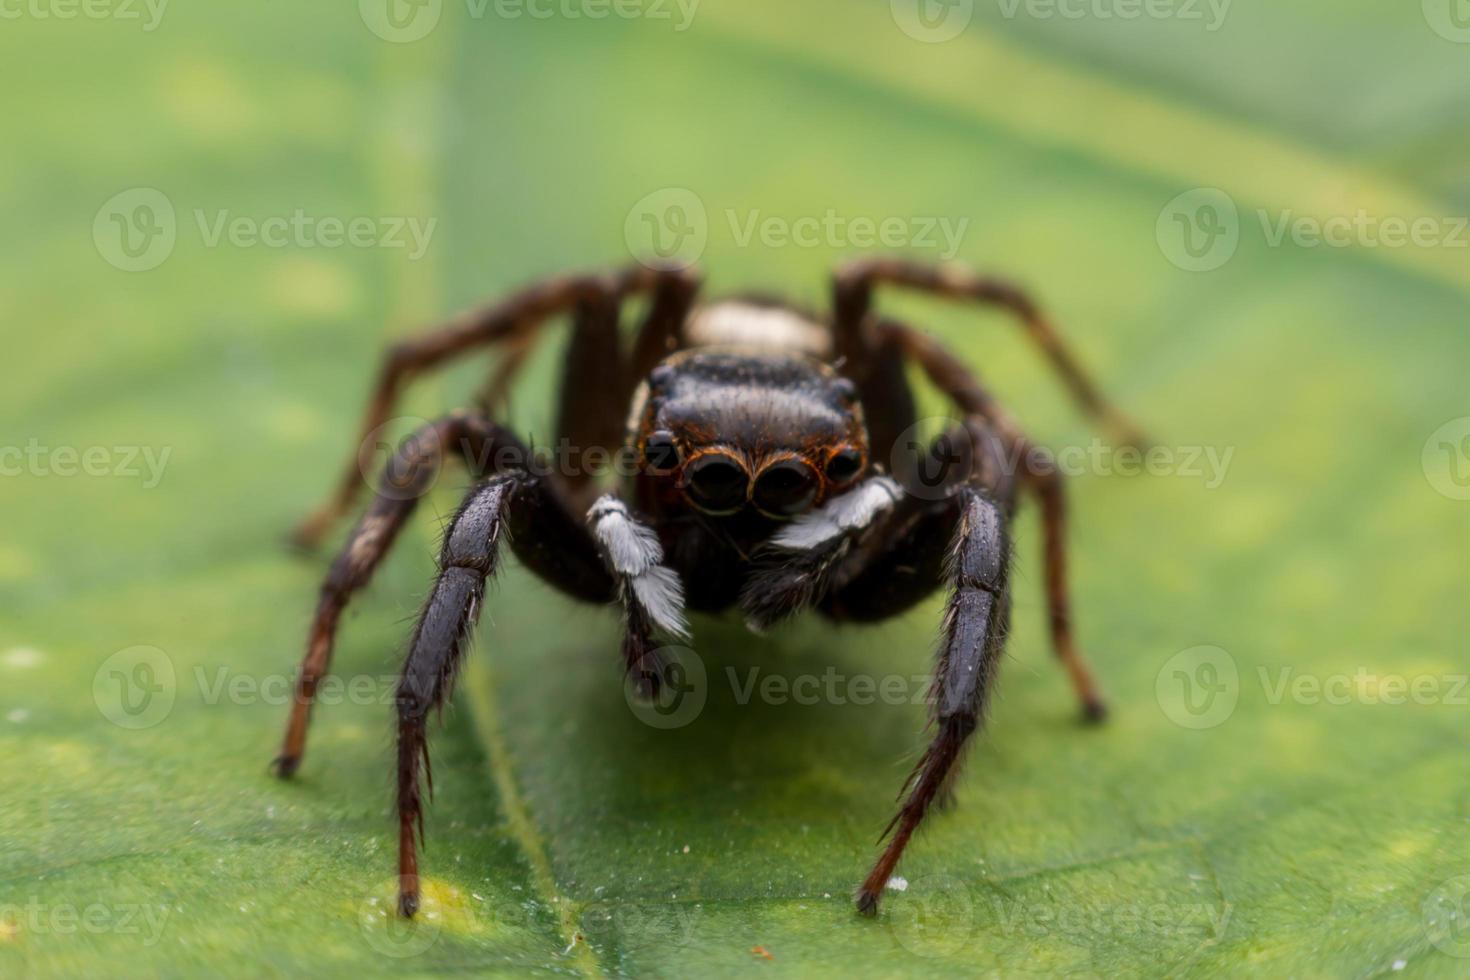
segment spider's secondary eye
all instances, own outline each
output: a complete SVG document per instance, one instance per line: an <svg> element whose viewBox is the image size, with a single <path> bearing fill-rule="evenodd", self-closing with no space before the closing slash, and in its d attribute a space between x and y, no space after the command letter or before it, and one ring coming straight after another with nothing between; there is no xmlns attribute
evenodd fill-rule
<svg viewBox="0 0 1470 980"><path fill-rule="evenodd" d="M688 493L698 507L712 513L728 513L739 509L745 504L748 485L748 478L745 470L731 456L715 453L708 453L696 459L688 468Z"/></svg>
<svg viewBox="0 0 1470 980"><path fill-rule="evenodd" d="M828 479L834 483L840 484L845 483L857 475L862 465L862 455L858 450L849 447L838 451L828 462L825 469Z"/></svg>
<svg viewBox="0 0 1470 980"><path fill-rule="evenodd" d="M788 459L771 465L762 471L756 482L753 501L762 512L777 517L791 517L806 511L815 499L818 489L817 473L807 463L794 459Z"/></svg>
<svg viewBox="0 0 1470 980"><path fill-rule="evenodd" d="M650 434L645 441L643 454L646 468L656 474L665 474L677 468L679 461L678 451L671 433L660 430Z"/></svg>

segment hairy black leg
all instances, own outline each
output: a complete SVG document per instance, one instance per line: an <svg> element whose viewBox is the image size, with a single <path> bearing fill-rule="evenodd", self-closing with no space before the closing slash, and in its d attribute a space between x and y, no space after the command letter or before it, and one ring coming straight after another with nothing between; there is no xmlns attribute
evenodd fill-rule
<svg viewBox="0 0 1470 980"><path fill-rule="evenodd" d="M867 369L877 342L869 316L874 306L874 293L878 285L887 284L918 290L942 298L994 306L1012 313L1049 361L1083 411L1106 424L1117 439L1140 447L1148 442L1134 424L1103 395L1034 300L1020 288L1003 280L977 274L957 265L917 263L893 258L867 258L845 264L834 275L833 311L839 353L860 367L859 374Z"/></svg>
<svg viewBox="0 0 1470 980"><path fill-rule="evenodd" d="M506 341L525 344L548 318L574 308L579 302L610 296L623 297L655 288L668 273L636 265L612 274L575 274L552 279L530 286L500 302L469 311L429 333L394 345L386 354L361 424L358 445L362 446L377 428L390 418L396 400L409 380L462 354ZM296 528L293 537L303 547L314 547L334 522L351 508L360 484L359 453L353 453L331 497Z"/></svg>
<svg viewBox="0 0 1470 980"><path fill-rule="evenodd" d="M883 833L887 846L857 891L857 910L867 915L875 914L883 891L911 838L933 804L943 794L967 742L982 722L987 694L995 676L1008 627L1010 600L1008 583L1009 563L1006 507L978 489L961 489L962 508L949 559L949 576L953 590L947 607L931 699L935 733L929 746L901 790L902 806Z"/></svg>
<svg viewBox="0 0 1470 980"><path fill-rule="evenodd" d="M588 512L587 519L608 569L617 579L619 597L626 617L622 653L626 674L645 698L657 696L663 669L653 643L656 629L675 639L688 639L689 633L684 614L683 588L676 572L663 564L663 549L654 531L636 520L622 501L610 494L599 499Z"/></svg>
<svg viewBox="0 0 1470 980"><path fill-rule="evenodd" d="M980 423L997 434L1004 446L1008 469L1019 469L1018 477L1037 498L1042 508L1042 524L1048 587L1047 592L1054 650L1072 682L1086 719L1096 721L1106 716L1105 703L1092 672L1078 648L1072 632L1065 543L1066 517L1062 478L1049 452L1031 442L967 366L936 341L901 324L889 323L885 329L921 367L932 382L971 417L971 425Z"/></svg>
<svg viewBox="0 0 1470 980"><path fill-rule="evenodd" d="M437 577L413 634L397 691L397 809L399 824L399 912L410 918L420 905L417 848L423 841L423 791L425 783L432 794L426 727L428 714L446 702L481 608L487 580L495 573L506 510L518 488L515 476L493 478L473 490L445 532Z"/></svg>
<svg viewBox="0 0 1470 980"><path fill-rule="evenodd" d="M410 435L384 470L377 494L332 565L321 588L281 750L273 766L283 779L292 776L301 764L316 689L329 670L341 615L354 594L366 585L448 457L461 458L474 476L523 471L528 451L513 434L483 417L456 413ZM612 596L613 584L586 529L568 513L552 482L525 477L519 505L512 515L513 547L526 567L569 596L588 602L605 602Z"/></svg>
<svg viewBox="0 0 1470 980"><path fill-rule="evenodd" d="M465 461L472 473L480 475L499 458L524 462L525 450L513 435L482 416L454 413L411 434L389 461L380 478L378 491L330 568L323 583L308 637L307 648L296 683L294 700L280 754L273 765L282 778L290 777L299 767L304 750L312 703L319 683L329 670L340 616L354 593L366 585L417 505L439 473L446 457L456 456Z"/></svg>

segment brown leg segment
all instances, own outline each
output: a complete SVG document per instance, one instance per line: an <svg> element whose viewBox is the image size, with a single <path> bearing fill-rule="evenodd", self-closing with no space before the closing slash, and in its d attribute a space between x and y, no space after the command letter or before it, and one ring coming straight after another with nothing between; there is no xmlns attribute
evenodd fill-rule
<svg viewBox="0 0 1470 980"><path fill-rule="evenodd" d="M392 346L385 357L359 432L359 448L390 418L397 399L410 379L454 357L510 339L523 341L548 318L573 308L579 303L609 297L623 298L630 294L654 289L663 278L676 274L634 265L622 271L605 275L583 274L554 278L527 288L501 302L471 311L424 335ZM351 508L360 487L360 450L349 461L332 496L296 528L292 537L300 547L314 548L333 524Z"/></svg>
<svg viewBox="0 0 1470 980"><path fill-rule="evenodd" d="M979 275L959 266L926 264L886 258L856 260L840 268L834 276L833 308L839 353L856 365L859 377L869 369L868 358L875 347L869 316L873 309L873 295L878 284L889 284L911 288L943 298L995 306L1015 314L1034 343L1040 348L1084 412L1105 424L1119 441L1142 448L1149 441L1122 412L1106 399L1035 302L1022 289L1002 280Z"/></svg>
<svg viewBox="0 0 1470 980"><path fill-rule="evenodd" d="M662 274L654 288L649 306L637 333L629 360L629 385L623 399L625 403L638 383L644 379L658 363L683 344L683 327L693 308L703 281L695 270L671 270Z"/></svg>
<svg viewBox="0 0 1470 980"><path fill-rule="evenodd" d="M1066 516L1064 483L1049 455L1042 459L1035 450L1027 453L1027 468L1022 475L1038 497L1042 512L1049 619L1055 653L1067 672L1081 704L1085 720L1097 722L1106 718L1106 706L1090 667L1076 646L1071 625L1071 607L1066 566Z"/></svg>

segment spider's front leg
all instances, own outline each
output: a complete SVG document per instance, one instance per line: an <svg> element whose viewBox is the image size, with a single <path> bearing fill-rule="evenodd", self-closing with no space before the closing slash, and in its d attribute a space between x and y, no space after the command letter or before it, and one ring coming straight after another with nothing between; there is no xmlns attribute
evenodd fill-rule
<svg viewBox="0 0 1470 980"><path fill-rule="evenodd" d="M860 887L855 900L860 913L875 915L881 894L917 827L952 779L966 743L979 726L1002 652L1010 615L1008 520L1010 508L1009 493L998 500L977 487L965 486L951 499L959 514L947 560L947 573L952 590L943 622L943 631L931 699L936 735L899 793L905 801L882 835L889 839L886 848ZM887 569L874 567L868 573L884 573Z"/></svg>
<svg viewBox="0 0 1470 980"><path fill-rule="evenodd" d="M397 717L397 807L399 826L399 911L411 917L420 905L417 847L423 840L423 786L432 790L426 731L428 714L446 702L481 609L487 581L497 573L501 540L513 536L517 555L529 568L571 593L570 582L560 577L557 562L574 555L579 563L592 551L592 542L577 524L563 518L559 502L545 481L521 474L507 474L485 481L472 491L444 533L438 575L414 630L396 694ZM540 548L528 539L539 534L544 539ZM585 598L606 598L589 593Z"/></svg>

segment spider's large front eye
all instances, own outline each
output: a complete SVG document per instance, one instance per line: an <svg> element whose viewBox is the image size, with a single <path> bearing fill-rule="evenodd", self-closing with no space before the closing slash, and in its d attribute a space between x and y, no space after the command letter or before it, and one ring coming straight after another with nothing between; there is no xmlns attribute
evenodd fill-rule
<svg viewBox="0 0 1470 980"><path fill-rule="evenodd" d="M648 471L657 475L667 474L677 468L679 461L679 455L672 433L662 430L651 433L645 440L643 454L645 467Z"/></svg>
<svg viewBox="0 0 1470 980"><path fill-rule="evenodd" d="M818 492L819 482L817 474L811 466L798 459L788 459L770 465L763 470L756 481L753 498L758 510L775 517L793 517L809 509Z"/></svg>
<svg viewBox="0 0 1470 980"><path fill-rule="evenodd" d="M746 471L733 457L719 453L707 453L694 460L687 470L688 493L696 505L710 513L732 513L745 505L748 486L748 477Z"/></svg>
<svg viewBox="0 0 1470 980"><path fill-rule="evenodd" d="M860 451L852 447L845 447L835 453L827 462L825 471L827 478L835 484L842 484L846 483L858 474L862 467L863 458Z"/></svg>

